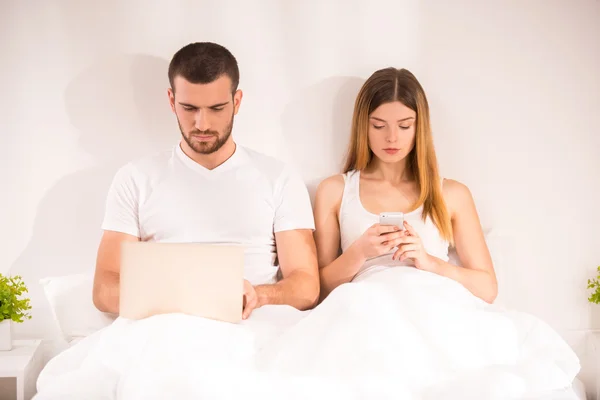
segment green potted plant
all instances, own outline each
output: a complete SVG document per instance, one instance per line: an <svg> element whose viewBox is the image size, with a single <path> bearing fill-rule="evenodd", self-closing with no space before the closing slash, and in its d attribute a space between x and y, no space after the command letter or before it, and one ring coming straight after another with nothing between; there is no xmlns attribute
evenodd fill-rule
<svg viewBox="0 0 600 400"><path fill-rule="evenodd" d="M11 338L11 321L15 323L22 323L26 319L31 319L31 315L27 312L31 309L30 303L30 299L23 296L28 290L26 286L22 280L21 276L15 276L11 277L0 274L0 352L12 349Z"/></svg>
<svg viewBox="0 0 600 400"><path fill-rule="evenodd" d="M588 298L589 303L593 303L597 304L600 303L600 266L598 266L597 269L597 274L596 278L590 279L588 279L588 284L587 288L589 289L593 289L593 291Z"/></svg>

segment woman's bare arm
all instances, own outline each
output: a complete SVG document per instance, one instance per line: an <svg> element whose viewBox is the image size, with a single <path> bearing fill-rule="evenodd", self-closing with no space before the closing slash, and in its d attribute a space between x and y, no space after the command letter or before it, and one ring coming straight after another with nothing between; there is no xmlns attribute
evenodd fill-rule
<svg viewBox="0 0 600 400"><path fill-rule="evenodd" d="M366 260L352 247L340 256L340 238L339 213L344 187L344 181L343 176L337 175L325 179L319 186L316 193L314 211L316 228L315 232L321 287L321 299L325 298L338 286L351 281Z"/></svg>
<svg viewBox="0 0 600 400"><path fill-rule="evenodd" d="M458 267L441 260L437 261L436 273L458 281L476 296L489 303L493 303L498 293L497 280L492 261L484 236L475 204L470 191L467 186L459 182L446 179L444 183L444 196L451 214L453 234L456 250L462 266Z"/></svg>

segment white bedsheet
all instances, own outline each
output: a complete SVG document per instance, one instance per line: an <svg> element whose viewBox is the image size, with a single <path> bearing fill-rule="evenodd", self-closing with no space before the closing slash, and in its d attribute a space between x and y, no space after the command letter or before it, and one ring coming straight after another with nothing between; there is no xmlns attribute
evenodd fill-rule
<svg viewBox="0 0 600 400"><path fill-rule="evenodd" d="M39 378L37 399L160 399L169 398L226 399L249 398L274 399L374 399L550 399L562 389L560 400L578 399L569 388L580 367L577 357L565 342L543 322L527 314L501 310L478 299L453 280L410 268L393 268L364 276L364 280L340 287L312 312L301 312L285 306L268 306L255 311L251 319L239 325L228 324L178 314L155 316L138 322L120 319L51 360Z"/></svg>
<svg viewBox="0 0 600 400"><path fill-rule="evenodd" d="M582 382L577 379L575 379L573 383L570 387L555 390L543 395L536 396L525 399L527 400L587 400L585 389Z"/></svg>

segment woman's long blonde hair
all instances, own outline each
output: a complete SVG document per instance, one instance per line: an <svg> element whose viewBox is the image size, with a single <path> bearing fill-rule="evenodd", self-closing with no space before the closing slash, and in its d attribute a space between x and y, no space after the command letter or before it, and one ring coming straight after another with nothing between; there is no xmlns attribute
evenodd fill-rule
<svg viewBox="0 0 600 400"><path fill-rule="evenodd" d="M416 123L415 144L413 149L407 156L407 167L416 181L419 192L419 198L413 206L413 210L423 206L423 221L430 217L444 239L452 243L453 239L450 216L443 197L437 161L432 138L428 103L424 90L414 75L409 71L405 69L386 68L373 73L362 86L355 102L351 133L351 138L344 168L344 173L353 170L363 170L368 167L374 157L368 143L369 118L372 112L382 104L398 101L414 111L416 115Z"/></svg>

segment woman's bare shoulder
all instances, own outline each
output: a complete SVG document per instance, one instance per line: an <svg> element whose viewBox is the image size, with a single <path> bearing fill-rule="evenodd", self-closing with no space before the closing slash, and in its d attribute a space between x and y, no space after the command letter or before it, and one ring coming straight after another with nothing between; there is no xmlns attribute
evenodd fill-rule
<svg viewBox="0 0 600 400"><path fill-rule="evenodd" d="M345 185L345 182L343 174L337 174L329 177L321 181L317 188L317 192L327 196L327 197L334 196L332 197L342 196Z"/></svg>
<svg viewBox="0 0 600 400"><path fill-rule="evenodd" d="M473 200L471 192L467 185L454 179L444 179L442 185L443 195L447 205L453 214L457 211L466 206L470 206L472 204Z"/></svg>
<svg viewBox="0 0 600 400"><path fill-rule="evenodd" d="M317 188L316 195L316 203L324 203L330 205L330 206L337 205L341 202L345 185L344 176L340 174L336 174L327 178L320 182Z"/></svg>

